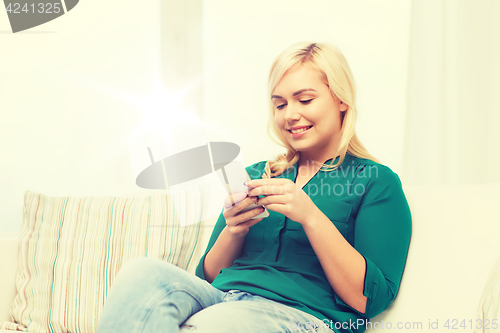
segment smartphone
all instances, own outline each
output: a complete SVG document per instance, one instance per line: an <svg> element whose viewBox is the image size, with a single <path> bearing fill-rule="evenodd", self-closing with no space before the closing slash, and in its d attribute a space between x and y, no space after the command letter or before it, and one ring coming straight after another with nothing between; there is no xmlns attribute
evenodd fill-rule
<svg viewBox="0 0 500 333"><path fill-rule="evenodd" d="M240 192L248 193L248 187L243 183L251 180L251 179L241 161L237 160L234 160L217 170L217 172L222 174L223 181L225 185L229 195ZM257 205L252 203L237 214L238 215L258 207L263 207L264 211L260 214L252 218L253 219L264 217L268 217L269 213L265 207ZM237 204L236 202L233 204Z"/></svg>

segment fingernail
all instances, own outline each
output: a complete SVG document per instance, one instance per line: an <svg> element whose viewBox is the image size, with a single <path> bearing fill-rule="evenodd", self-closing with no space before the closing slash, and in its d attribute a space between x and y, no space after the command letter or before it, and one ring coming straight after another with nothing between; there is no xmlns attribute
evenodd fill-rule
<svg viewBox="0 0 500 333"><path fill-rule="evenodd" d="M233 194L233 198L236 200L241 200L247 197L247 194L244 192L240 192Z"/></svg>

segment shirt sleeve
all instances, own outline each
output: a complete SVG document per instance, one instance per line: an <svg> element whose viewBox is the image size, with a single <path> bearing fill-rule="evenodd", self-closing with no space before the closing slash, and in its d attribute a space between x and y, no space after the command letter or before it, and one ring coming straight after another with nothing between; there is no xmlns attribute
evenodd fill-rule
<svg viewBox="0 0 500 333"><path fill-rule="evenodd" d="M363 197L358 210L355 222L354 248L364 257L366 268L363 293L367 298L366 311L362 315L368 318L374 317L384 311L394 299L398 291L402 277L407 257L410 242L412 225L410 209L404 194L399 177L387 167L378 165L376 174L372 174L365 187ZM349 307L355 311L360 313L341 300L339 296L335 294L336 303Z"/></svg>
<svg viewBox="0 0 500 333"><path fill-rule="evenodd" d="M203 267L205 258L207 253L208 253L215 243L219 236L219 235L225 227L226 223L225 219L223 215L224 210L223 208L216 223L214 227L213 231L206 249L202 257L201 257L197 267L195 271L195 275L205 280L204 268Z"/></svg>

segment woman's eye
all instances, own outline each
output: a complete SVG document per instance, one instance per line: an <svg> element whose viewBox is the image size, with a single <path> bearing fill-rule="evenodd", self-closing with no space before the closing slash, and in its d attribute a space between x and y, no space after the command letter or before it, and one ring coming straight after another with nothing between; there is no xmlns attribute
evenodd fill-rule
<svg viewBox="0 0 500 333"><path fill-rule="evenodd" d="M301 100L299 101L303 104L308 104L314 99L309 99L311 100ZM286 105L287 104L284 104L276 106L277 109L279 110L283 109Z"/></svg>

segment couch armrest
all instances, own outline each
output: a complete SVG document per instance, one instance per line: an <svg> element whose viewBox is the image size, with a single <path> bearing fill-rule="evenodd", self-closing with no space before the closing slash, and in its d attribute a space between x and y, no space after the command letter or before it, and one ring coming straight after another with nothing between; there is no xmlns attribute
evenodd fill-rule
<svg viewBox="0 0 500 333"><path fill-rule="evenodd" d="M17 293L15 283L18 261L18 236L2 236L0 239L0 271L1 269L0 278L0 321L5 320L10 320L10 309L13 301Z"/></svg>

